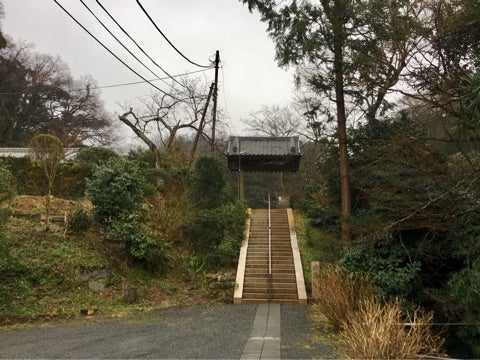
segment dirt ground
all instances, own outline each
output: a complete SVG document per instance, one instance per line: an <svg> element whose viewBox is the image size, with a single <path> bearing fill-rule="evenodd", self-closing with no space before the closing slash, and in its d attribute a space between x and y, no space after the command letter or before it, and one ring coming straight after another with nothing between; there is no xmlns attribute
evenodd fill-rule
<svg viewBox="0 0 480 360"><path fill-rule="evenodd" d="M40 196L18 195L11 201L10 207L12 211L22 213L28 214L45 213L45 197ZM74 200L51 197L51 205L52 213L56 215L62 215L66 212L70 213L79 208L87 209L91 209L92 205L88 199L82 199Z"/></svg>

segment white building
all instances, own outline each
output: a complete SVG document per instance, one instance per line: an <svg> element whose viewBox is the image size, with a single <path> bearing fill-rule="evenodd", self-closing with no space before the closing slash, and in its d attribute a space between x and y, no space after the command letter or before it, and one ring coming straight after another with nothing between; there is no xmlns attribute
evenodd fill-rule
<svg viewBox="0 0 480 360"><path fill-rule="evenodd" d="M28 157L29 155L29 148L0 148L0 157L13 157L17 158ZM73 161L77 155L81 148L66 148L64 149L65 153L65 158L64 156L65 161Z"/></svg>

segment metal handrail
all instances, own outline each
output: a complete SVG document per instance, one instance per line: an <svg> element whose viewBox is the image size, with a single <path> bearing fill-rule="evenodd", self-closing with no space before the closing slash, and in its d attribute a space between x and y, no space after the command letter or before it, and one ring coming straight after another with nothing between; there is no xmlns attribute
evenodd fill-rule
<svg viewBox="0 0 480 360"><path fill-rule="evenodd" d="M271 213L270 196L270 192L268 195L268 224L269 242L269 274L270 276L272 272L271 259Z"/></svg>

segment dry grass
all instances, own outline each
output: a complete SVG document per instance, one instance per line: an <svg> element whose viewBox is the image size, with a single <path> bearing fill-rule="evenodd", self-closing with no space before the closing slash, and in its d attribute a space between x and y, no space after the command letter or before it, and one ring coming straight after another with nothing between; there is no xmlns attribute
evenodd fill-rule
<svg viewBox="0 0 480 360"><path fill-rule="evenodd" d="M318 274L313 275L318 291L318 297L313 306L313 311L323 314L333 326L337 330L341 329L348 325L350 319L360 304L367 300L374 299L373 289L369 282L364 279L353 279L345 275L338 266L330 265L324 265L320 270Z"/></svg>
<svg viewBox="0 0 480 360"><path fill-rule="evenodd" d="M43 214L45 211L45 197L42 196L19 195L14 197L9 205L11 211L26 214ZM51 197L51 215L55 215L62 216L66 213L71 214L78 209L82 209L90 212L93 206L89 200L85 198L74 200L64 199L55 197Z"/></svg>
<svg viewBox="0 0 480 360"><path fill-rule="evenodd" d="M318 298L312 309L316 317L323 316L333 325L334 329L339 330L340 346L342 353L342 357L360 359L411 359L429 356L445 356L441 349L443 342L441 337L432 333L430 327L433 317L433 313L427 313L417 310L411 316L403 314L403 307L401 301L387 302L375 298L371 284L365 279L349 278L338 266L327 265L322 267L315 278L319 292ZM416 324L412 326L404 326L405 323Z"/></svg>
<svg viewBox="0 0 480 360"><path fill-rule="evenodd" d="M340 341L346 358L377 359L413 359L428 356L445 356L441 349L444 340L439 336L431 333L430 326L434 314L416 310L412 316L403 317L401 301L397 301L386 303L376 300L363 302L358 310L352 313L348 323L343 325L343 330L340 335ZM405 321L417 325L409 326L404 326Z"/></svg>
<svg viewBox="0 0 480 360"><path fill-rule="evenodd" d="M0 281L0 326L9 324L67 319L80 316L80 310L91 306L98 309L95 318L127 316L161 308L202 303L217 303L223 301L217 293L213 294L201 277L189 277L181 262L185 256L186 250L178 244L169 251L169 262L168 273L164 276L160 277L139 266L133 266L125 256L122 246L116 243L104 241L103 234L92 231L79 235L63 233L63 225L53 226L51 231L45 232L44 227L41 223L19 218L11 217L5 226L11 246L12 260L16 276L11 278L9 282ZM109 273L109 284L105 289L97 292L90 290L86 283L79 281L76 277L76 269L81 267L88 269L107 269ZM17 196L12 205L12 211L31 214L44 210L43 197L25 196ZM82 199L77 201L54 198L53 202L55 209L54 214L61 214L65 211L73 211L78 208L89 209L90 203ZM122 300L125 287L134 287L137 291L137 300L131 305ZM2 292L9 291L8 303L3 303ZM233 289L228 289L224 292L230 291L229 299L233 299Z"/></svg>

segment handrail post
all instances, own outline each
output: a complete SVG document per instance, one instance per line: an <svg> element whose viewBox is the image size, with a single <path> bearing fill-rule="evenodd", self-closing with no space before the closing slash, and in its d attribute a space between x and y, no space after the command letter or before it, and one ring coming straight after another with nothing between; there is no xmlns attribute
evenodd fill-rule
<svg viewBox="0 0 480 360"><path fill-rule="evenodd" d="M269 242L269 274L270 276L272 272L271 259L271 212L270 197L270 193L268 193L268 224Z"/></svg>

